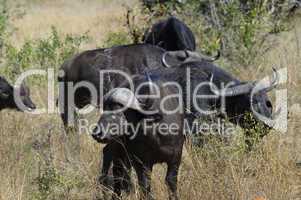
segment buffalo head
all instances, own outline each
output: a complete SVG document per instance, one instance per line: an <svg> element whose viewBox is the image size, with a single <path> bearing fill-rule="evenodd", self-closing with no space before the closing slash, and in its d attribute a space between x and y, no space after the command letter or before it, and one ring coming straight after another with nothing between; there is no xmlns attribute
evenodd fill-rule
<svg viewBox="0 0 301 200"><path fill-rule="evenodd" d="M16 93L19 94L21 102L26 106L26 108L28 111L33 110L37 107L35 105L32 101L30 97L30 91L28 87L23 83L20 87L14 87L9 84L3 77L0 77L0 110L7 108L12 109L16 109L20 111L24 111L25 110L21 110L17 105L14 98L14 92L18 92Z"/></svg>
<svg viewBox="0 0 301 200"><path fill-rule="evenodd" d="M217 96L225 98L226 102L225 109L230 121L238 123L242 128L249 128L250 122L246 120L244 114L247 113L251 113L254 119L258 122L263 122L270 127L274 125L267 122L268 119L273 119L278 112L273 113L272 103L270 99L268 98L267 93L277 86L279 79L279 75L273 67L273 77L271 81L267 82L259 82L257 81L237 84L231 87L226 88L220 90L215 87L211 87L214 85L213 83L214 75L211 75L210 83L212 92Z"/></svg>
<svg viewBox="0 0 301 200"><path fill-rule="evenodd" d="M126 134L127 130L125 125L127 124L127 119L125 114L123 108L139 111L135 113L135 118L139 119L140 118L138 114L141 113L142 115L142 109L139 102L132 91L126 88L115 88L108 93L104 98L105 108L106 112L102 114L102 115L97 125L92 134L92 137L97 141L102 143L106 143L110 142L115 139Z"/></svg>

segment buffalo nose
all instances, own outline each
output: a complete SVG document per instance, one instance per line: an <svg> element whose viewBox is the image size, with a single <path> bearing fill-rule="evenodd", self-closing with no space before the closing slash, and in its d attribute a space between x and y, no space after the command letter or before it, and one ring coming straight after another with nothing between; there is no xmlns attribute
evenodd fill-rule
<svg viewBox="0 0 301 200"><path fill-rule="evenodd" d="M92 135L93 139L97 141L99 143L103 143L104 141L105 140L101 138L100 134L95 134L93 133Z"/></svg>
<svg viewBox="0 0 301 200"><path fill-rule="evenodd" d="M36 105L32 103L25 106L27 107L26 110L28 111L32 111L36 109Z"/></svg>
<svg viewBox="0 0 301 200"><path fill-rule="evenodd" d="M93 133L91 134L94 139L98 141L98 139L99 141L101 137L99 136L101 136L101 132L99 128L95 127L97 128L93 128L95 129L91 132Z"/></svg>
<svg viewBox="0 0 301 200"><path fill-rule="evenodd" d="M33 110L37 109L36 108L36 105L35 104L31 104L29 107Z"/></svg>
<svg viewBox="0 0 301 200"><path fill-rule="evenodd" d="M23 100L23 104L25 105L27 110L32 111L30 110L35 110L36 108L36 106L33 102L29 97L25 97Z"/></svg>

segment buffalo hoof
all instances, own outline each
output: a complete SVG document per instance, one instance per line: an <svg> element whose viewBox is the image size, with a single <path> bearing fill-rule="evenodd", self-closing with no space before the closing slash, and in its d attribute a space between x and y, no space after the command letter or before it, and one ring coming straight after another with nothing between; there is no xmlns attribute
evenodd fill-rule
<svg viewBox="0 0 301 200"><path fill-rule="evenodd" d="M107 189L109 190L113 190L113 182L112 178L108 177L110 176L102 175L104 176L100 176L98 179L98 183L102 186L107 190Z"/></svg>
<svg viewBox="0 0 301 200"><path fill-rule="evenodd" d="M128 194L132 192L133 190L133 185L131 181L132 180L129 180L123 179L121 187L122 191L123 190Z"/></svg>

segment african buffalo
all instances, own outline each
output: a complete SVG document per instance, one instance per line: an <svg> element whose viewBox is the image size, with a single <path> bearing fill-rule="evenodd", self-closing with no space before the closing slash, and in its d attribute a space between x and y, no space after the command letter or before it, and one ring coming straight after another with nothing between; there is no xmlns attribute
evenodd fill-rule
<svg viewBox="0 0 301 200"><path fill-rule="evenodd" d="M176 109L182 106L180 98L172 98L164 99L169 96L178 95L179 91L176 87L166 85L159 80L153 81L147 75L134 78L134 91L130 90L129 87L116 88L108 93L104 98L105 104L105 111L112 111L109 113L104 113L101 117L95 130L92 135L95 140L102 143L110 143L114 145L111 157L113 161L114 188L115 198L119 199L121 194L122 184L124 184L124 180L130 180L125 171L133 166L137 174L139 184L146 198L150 199L151 184L150 182L153 165L157 163L166 163L168 167L166 177L166 183L170 192L170 199L178 199L177 192L177 177L178 171L181 161L182 150L184 141L183 126L183 113ZM157 94L161 94L152 99L151 96ZM118 111L121 107L125 107L124 111ZM140 95L147 98L139 98ZM173 112L171 114L165 112L167 111ZM114 129L117 124L118 130ZM165 106L161 106L163 102ZM156 89L151 87L156 86ZM122 127L126 124L125 128Z"/></svg>
<svg viewBox="0 0 301 200"><path fill-rule="evenodd" d="M163 68L180 65L181 63L196 60L204 60L213 61L215 58L209 58L195 52L187 51L181 51L169 52L159 47L148 44L139 44L137 45L131 45L119 46L103 49L90 50L79 54L68 60L62 65L60 75L58 79L60 83L59 102L60 110L62 119L65 125L67 125L72 121L72 117L74 114L74 105L71 103L69 98L74 98L74 103L77 108L82 108L92 103L97 105L101 105L102 96L110 90L126 80L124 77L115 73L105 73L101 81L100 71L109 70L117 70L125 73L129 76L136 74L140 74L147 70L159 68ZM92 102L90 91L85 87L80 87L75 91L71 91L69 85L76 85L83 82L90 83L96 88L98 95L97 102ZM102 80L103 85L100 85ZM69 94L73 92L75 94Z"/></svg>
<svg viewBox="0 0 301 200"><path fill-rule="evenodd" d="M249 124L245 121L244 114L249 113L253 116L254 119L258 119L257 123L261 123L257 116L261 115L264 119L273 117L272 108L272 104L267 95L267 92L271 91L277 84L279 78L278 73L274 72L272 82L257 83L257 81L243 82L234 77L221 68L210 62L204 61L200 62L194 62L184 63L178 67L162 70L160 69L150 70L150 75L168 81L177 82L183 89L183 98L186 111L186 118L193 120L200 117L205 117L209 115L217 116L229 119L230 122L237 124L243 128L247 129ZM197 95L207 95L207 98L197 98ZM225 88L220 88L223 86L229 86ZM255 91L254 88L257 90L258 86L260 90Z"/></svg>
<svg viewBox="0 0 301 200"><path fill-rule="evenodd" d="M195 38L192 32L188 26L186 24L175 17L170 17L165 20L160 21L152 26L147 32L144 36L144 43L146 43L156 45L161 47L169 51L184 50L188 50L195 51L196 49L196 45Z"/></svg>
<svg viewBox="0 0 301 200"><path fill-rule="evenodd" d="M35 109L36 107L34 103L32 101L30 97L30 91L28 87L24 84L22 84L19 88L15 88L11 85L8 82L5 78L0 76L0 110L5 109L15 109L20 111L24 111L18 106L17 105L14 98L14 92L16 92L20 94L21 102L25 105L27 110L30 111Z"/></svg>

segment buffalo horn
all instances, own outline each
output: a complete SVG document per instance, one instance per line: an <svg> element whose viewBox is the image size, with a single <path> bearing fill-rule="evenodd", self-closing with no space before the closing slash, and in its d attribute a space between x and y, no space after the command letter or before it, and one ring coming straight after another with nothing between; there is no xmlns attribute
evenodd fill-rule
<svg viewBox="0 0 301 200"><path fill-rule="evenodd" d="M189 55L188 51L178 50L180 51L168 51L163 54L162 58L162 62L165 67L169 68L171 67L168 63L166 59L167 54L168 55L173 58L182 59L180 60L185 61L189 56Z"/></svg>
<svg viewBox="0 0 301 200"><path fill-rule="evenodd" d="M220 96L226 96L230 97L232 96L236 96L249 93L251 92L254 86L254 83L249 83L241 84L237 86L229 88L224 88L226 89L219 90L215 87L213 87L214 83L213 82L213 78L214 78L213 74L211 74L210 83L211 90L215 95Z"/></svg>
<svg viewBox="0 0 301 200"><path fill-rule="evenodd" d="M201 60L205 60L209 62L213 62L219 59L221 54L219 50L217 53L218 54L213 57L210 57L197 52L187 51L187 52L189 56L190 57L192 58L196 58Z"/></svg>
<svg viewBox="0 0 301 200"><path fill-rule="evenodd" d="M268 92L275 88L279 83L279 74L274 67L273 69L272 67L273 71L273 75L272 79L269 84L263 85L263 87L265 92Z"/></svg>
<svg viewBox="0 0 301 200"><path fill-rule="evenodd" d="M105 94L104 100L106 101L110 101L121 104L122 105L135 110L141 111L142 109L138 100L135 96L133 92L127 88L113 88L106 96Z"/></svg>
<svg viewBox="0 0 301 200"><path fill-rule="evenodd" d="M211 74L210 83L211 91L216 95L231 96L235 96L239 95L246 94L250 93L256 84L258 82L251 82L238 85L230 88L226 88L221 90L219 90L213 87L213 78L214 78L213 74ZM277 69L273 68L273 77L271 82L267 84L262 85L260 88L263 88L257 92L262 91L268 92L277 86L279 81L279 75L276 70Z"/></svg>

